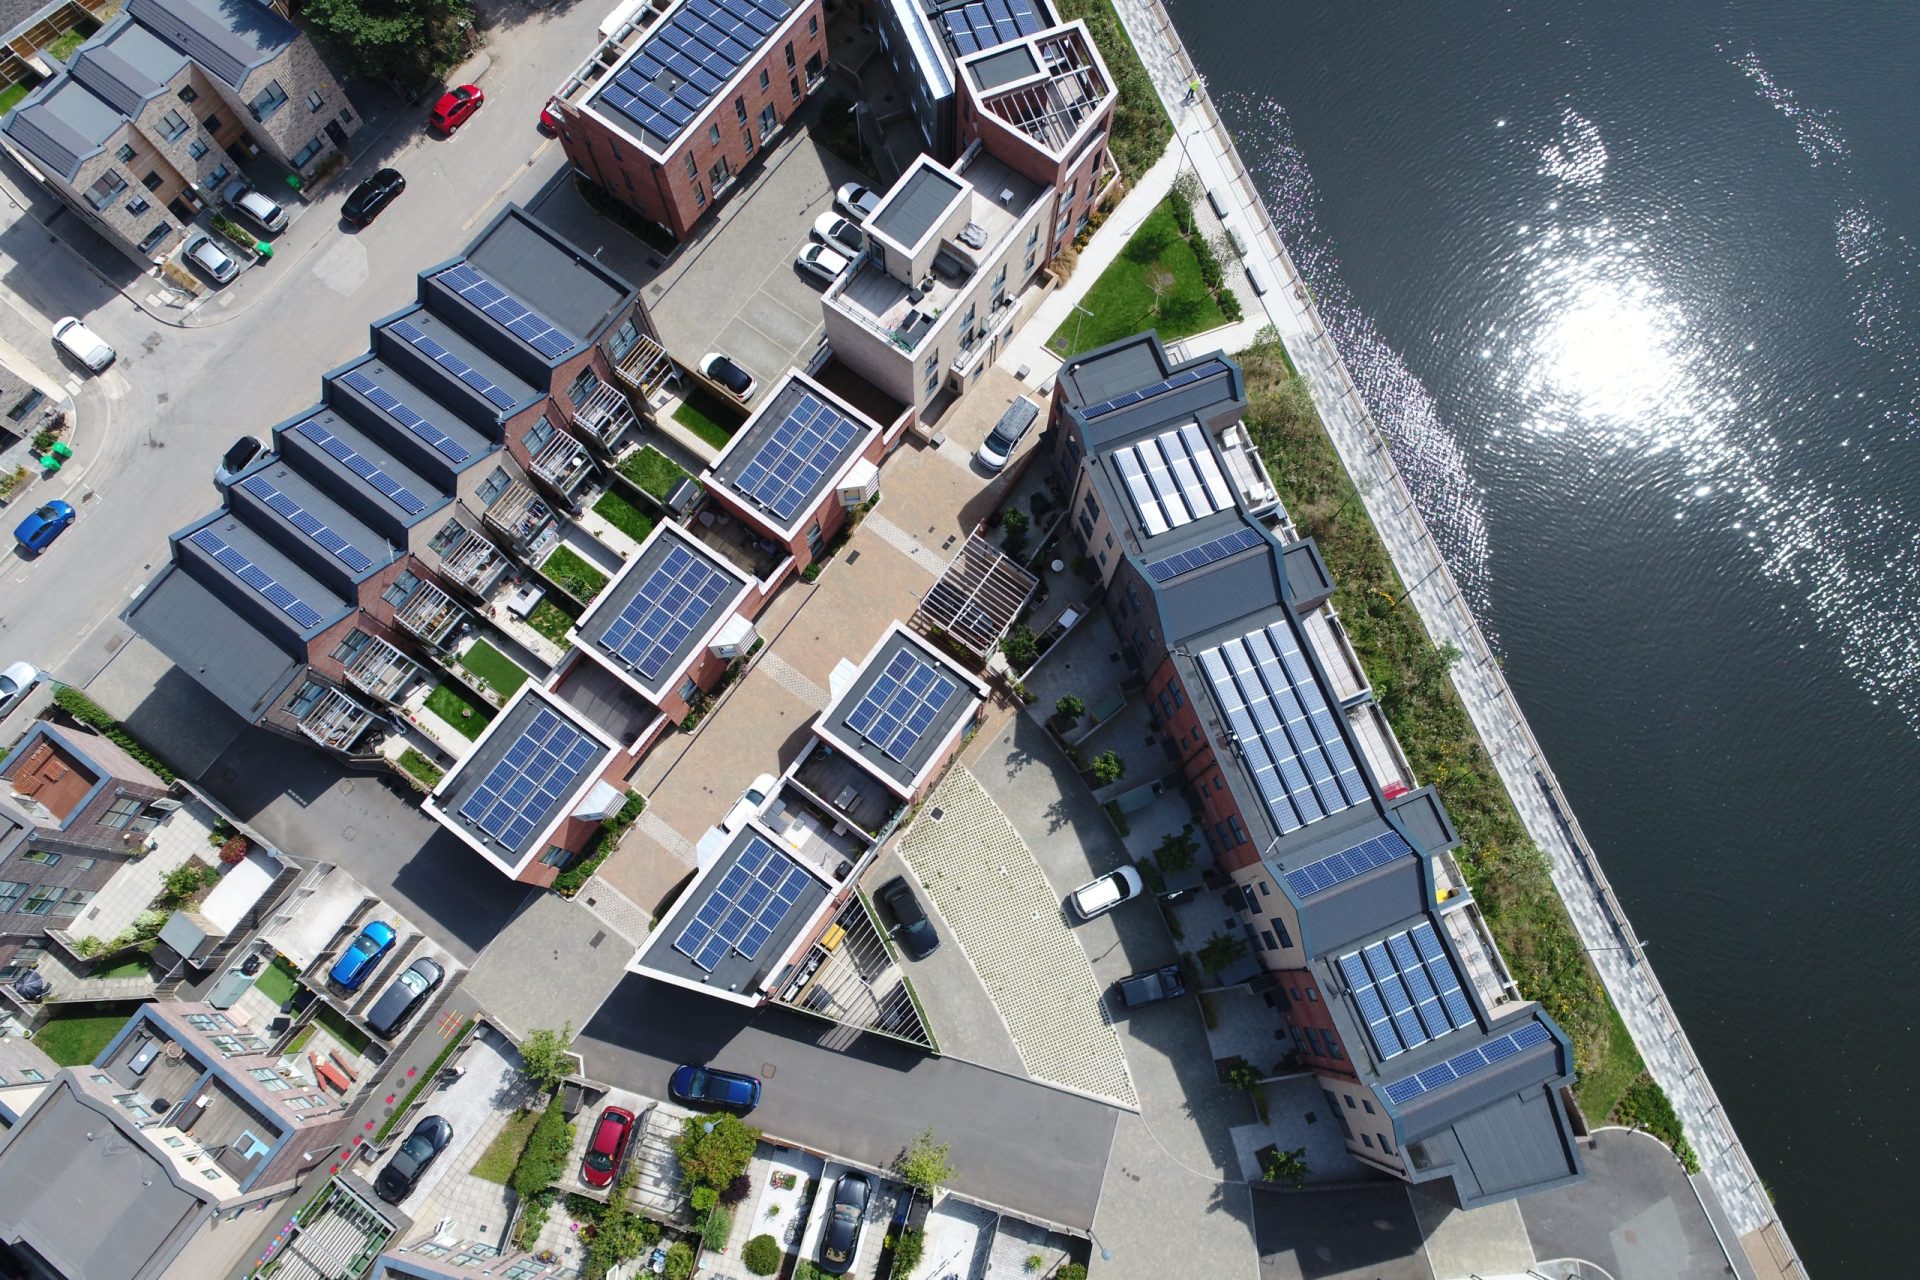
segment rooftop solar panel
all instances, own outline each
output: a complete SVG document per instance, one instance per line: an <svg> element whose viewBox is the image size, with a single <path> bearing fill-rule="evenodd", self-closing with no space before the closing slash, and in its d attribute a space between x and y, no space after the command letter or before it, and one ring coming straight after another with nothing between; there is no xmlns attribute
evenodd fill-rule
<svg viewBox="0 0 1920 1280"><path fill-rule="evenodd" d="M1196 423L1191 423L1114 451L1113 461L1150 537L1234 505L1233 494L1202 431Z"/></svg>
<svg viewBox="0 0 1920 1280"><path fill-rule="evenodd" d="M672 11L667 20L652 31L596 99L647 133L669 142L696 116L702 113L720 88L765 45L766 40L793 10L788 0L692 0Z"/></svg>
<svg viewBox="0 0 1920 1280"><path fill-rule="evenodd" d="M453 463L464 463L472 457L470 451L430 420L385 388L377 378L357 368L341 376L340 382L366 399L384 414Z"/></svg>
<svg viewBox="0 0 1920 1280"><path fill-rule="evenodd" d="M1422 921L1412 928L1339 957L1336 963L1356 1003L1379 1058L1384 1061L1451 1032L1476 1026L1471 1004L1464 994L1460 979L1430 923Z"/></svg>
<svg viewBox="0 0 1920 1280"><path fill-rule="evenodd" d="M297 425L294 429L299 435L311 441L389 499L408 515L418 515L426 509L426 503L411 490L397 481L315 420L310 419Z"/></svg>
<svg viewBox="0 0 1920 1280"><path fill-rule="evenodd" d="M254 474L241 482L242 489L258 498L292 525L356 573L361 573L373 568L371 559L311 513L307 511L264 476Z"/></svg>
<svg viewBox="0 0 1920 1280"><path fill-rule="evenodd" d="M462 262L441 271L436 277L525 344L543 358L555 360L566 355L580 344L579 340L535 312L468 263Z"/></svg>
<svg viewBox="0 0 1920 1280"><path fill-rule="evenodd" d="M1552 1038L1543 1023L1529 1022L1507 1034L1491 1038L1421 1072L1386 1084L1382 1092L1394 1105L1402 1105L1427 1092L1468 1076L1527 1049L1546 1043Z"/></svg>
<svg viewBox="0 0 1920 1280"><path fill-rule="evenodd" d="M1087 407L1081 410L1082 417L1091 420L1158 396L1196 383L1208 377L1228 372L1228 366L1224 360L1212 359L1202 364L1176 372L1164 380Z"/></svg>
<svg viewBox="0 0 1920 1280"><path fill-rule="evenodd" d="M648 574L631 599L602 634L599 643L648 681L658 680L668 660L706 618L709 610L725 596L733 580L713 565L678 543L673 544L659 565Z"/></svg>
<svg viewBox="0 0 1920 1280"><path fill-rule="evenodd" d="M830 467L861 430L848 416L813 394L802 394L786 417L774 427L734 482L736 488L783 522L790 521L812 497Z"/></svg>
<svg viewBox="0 0 1920 1280"><path fill-rule="evenodd" d="M895 761L903 761L936 720L940 711L958 687L955 682L912 653L899 651L846 719L848 726Z"/></svg>
<svg viewBox="0 0 1920 1280"><path fill-rule="evenodd" d="M517 402L514 397L410 321L402 320L389 325L389 331L425 355L499 409L511 409Z"/></svg>
<svg viewBox="0 0 1920 1280"><path fill-rule="evenodd" d="M1310 897L1361 875L1411 852L1412 848L1397 832L1388 831L1341 851L1286 873L1287 886L1299 897Z"/></svg>
<svg viewBox="0 0 1920 1280"><path fill-rule="evenodd" d="M752 836L736 862L710 891L706 901L675 940L673 947L709 973L731 948L748 961L754 960L799 899L811 876L788 856L757 836Z"/></svg>
<svg viewBox="0 0 1920 1280"><path fill-rule="evenodd" d="M189 541L207 553L221 566L282 611L304 632L320 625L323 616L290 589L278 581L211 529L202 529L189 536Z"/></svg>
<svg viewBox="0 0 1920 1280"><path fill-rule="evenodd" d="M1262 545L1264 538L1257 530L1244 527L1168 557L1148 562L1146 568L1154 582L1164 583L1240 552Z"/></svg>
<svg viewBox="0 0 1920 1280"><path fill-rule="evenodd" d="M597 742L556 713L543 707L461 806L459 814L508 849L518 850L533 833L537 822L549 807L574 787L601 747Z"/></svg>

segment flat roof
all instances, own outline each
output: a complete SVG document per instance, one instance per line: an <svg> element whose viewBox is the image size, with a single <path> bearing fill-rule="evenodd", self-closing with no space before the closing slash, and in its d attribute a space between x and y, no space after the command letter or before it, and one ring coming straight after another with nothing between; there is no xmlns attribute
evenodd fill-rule
<svg viewBox="0 0 1920 1280"><path fill-rule="evenodd" d="M841 477L848 465L865 450L880 427L799 371L790 369L781 383L737 432L707 474L713 483L723 486L747 507L762 513L768 524L790 535Z"/></svg>
<svg viewBox="0 0 1920 1280"><path fill-rule="evenodd" d="M621 745L634 743L664 715L658 707L616 674L597 662L583 656L571 665L552 692Z"/></svg>
<svg viewBox="0 0 1920 1280"><path fill-rule="evenodd" d="M967 190L965 183L923 156L892 190L864 225L871 232L876 232L908 250L919 245Z"/></svg>
<svg viewBox="0 0 1920 1280"><path fill-rule="evenodd" d="M1031 0L964 0L960 3L949 3L939 7L942 30L956 57L961 57L1006 43L1022 36L1036 33L1052 24L1051 18Z"/></svg>
<svg viewBox="0 0 1920 1280"><path fill-rule="evenodd" d="M241 86L250 70L270 60L273 55L293 42L299 33L294 25L264 4L233 0L128 0L127 13L189 56L199 65L235 89Z"/></svg>
<svg viewBox="0 0 1920 1280"><path fill-rule="evenodd" d="M515 205L510 205L466 247L465 261L526 306L581 342L596 340L636 292L635 286L578 246Z"/></svg>
<svg viewBox="0 0 1920 1280"><path fill-rule="evenodd" d="M990 91L998 86L1038 74L1040 66L1031 49L1025 45L1016 45L981 56L968 64L978 88Z"/></svg>
<svg viewBox="0 0 1920 1280"><path fill-rule="evenodd" d="M844 692L822 713L815 732L836 749L859 760L867 770L886 781L897 794L910 797L949 742L972 719L985 693L976 680L896 622L881 638Z"/></svg>
<svg viewBox="0 0 1920 1280"><path fill-rule="evenodd" d="M255 528L224 508L176 537L176 558L204 583L226 595L241 612L265 620L266 625L304 643L347 615L357 602L341 591L319 580Z"/></svg>
<svg viewBox="0 0 1920 1280"><path fill-rule="evenodd" d="M404 530L449 503L451 494L400 461L363 429L344 419L332 407L323 405L299 415L274 429L275 449L283 458L297 459L296 468L338 494L352 494L354 501L385 517Z"/></svg>
<svg viewBox="0 0 1920 1280"><path fill-rule="evenodd" d="M317 567L315 572L330 579L358 583L394 560L402 550L280 457L270 453L244 473L228 490L228 508L292 554Z"/></svg>
<svg viewBox="0 0 1920 1280"><path fill-rule="evenodd" d="M750 585L746 576L672 522L664 519L593 603L574 629L577 644L652 699L677 682L680 672L736 607Z"/></svg>
<svg viewBox="0 0 1920 1280"><path fill-rule="evenodd" d="M128 606L121 616L138 634L209 691L218 700L249 723L258 720L303 667L303 663L176 564L169 563Z"/></svg>
<svg viewBox="0 0 1920 1280"><path fill-rule="evenodd" d="M402 456L415 456L420 460L415 469L424 473L442 471L451 478L483 460L495 449L495 442L423 386L380 357L365 357L329 376L326 383L331 401L339 408L344 400L372 430L392 435Z"/></svg>
<svg viewBox="0 0 1920 1280"><path fill-rule="evenodd" d="M796 8L789 0L682 0L631 51L589 102L629 123L648 146L662 152L703 115L727 84L764 48Z"/></svg>

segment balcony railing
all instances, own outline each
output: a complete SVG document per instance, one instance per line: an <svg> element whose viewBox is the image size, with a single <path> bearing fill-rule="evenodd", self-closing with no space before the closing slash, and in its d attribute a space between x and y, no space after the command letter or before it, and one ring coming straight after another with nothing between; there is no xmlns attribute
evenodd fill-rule
<svg viewBox="0 0 1920 1280"><path fill-rule="evenodd" d="M638 424L626 393L616 386L602 383L574 415L573 424L583 436L609 453L617 452L617 443L628 429Z"/></svg>
<svg viewBox="0 0 1920 1280"><path fill-rule="evenodd" d="M375 719L373 714L342 691L330 688L299 721L299 726L306 735L324 747L340 751L348 751Z"/></svg>
<svg viewBox="0 0 1920 1280"><path fill-rule="evenodd" d="M1244 424L1236 422L1221 434L1221 443L1227 469L1249 510L1258 515L1279 502L1277 492Z"/></svg>
<svg viewBox="0 0 1920 1280"><path fill-rule="evenodd" d="M673 365L664 348L658 340L649 335L642 335L613 368L617 378L645 400L650 399L661 387L672 373ZM597 393L589 402L589 408L599 397Z"/></svg>
<svg viewBox="0 0 1920 1280"><path fill-rule="evenodd" d="M363 691L387 702L398 702L405 691L421 678L422 668L381 637L369 636L367 641L344 670L347 680Z"/></svg>
<svg viewBox="0 0 1920 1280"><path fill-rule="evenodd" d="M570 499L593 471L589 454L585 446L568 434L556 431L553 436L532 459L531 471Z"/></svg>
<svg viewBox="0 0 1920 1280"><path fill-rule="evenodd" d="M554 519L553 511L525 481L515 480L486 510L484 520L505 535L513 549L524 555L532 555L550 540L547 536L552 530Z"/></svg>
<svg viewBox="0 0 1920 1280"><path fill-rule="evenodd" d="M510 569L510 561L489 539L462 526L460 539L441 554L440 569L442 576L481 599L488 599Z"/></svg>
<svg viewBox="0 0 1920 1280"><path fill-rule="evenodd" d="M421 579L407 600L396 609L396 621L403 627L430 645L441 646L465 619L466 612L435 584Z"/></svg>
<svg viewBox="0 0 1920 1280"><path fill-rule="evenodd" d="M1015 299L1010 296L990 313L972 344L961 348L951 366L951 372L959 378L966 379L978 368L993 345L996 337L1006 326L1015 312Z"/></svg>

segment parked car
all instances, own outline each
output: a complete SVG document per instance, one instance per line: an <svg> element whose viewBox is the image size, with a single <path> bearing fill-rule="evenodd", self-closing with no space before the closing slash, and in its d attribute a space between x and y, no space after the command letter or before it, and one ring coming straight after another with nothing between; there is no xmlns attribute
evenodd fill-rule
<svg viewBox="0 0 1920 1280"><path fill-rule="evenodd" d="M14 533L18 546L24 554L37 555L42 552L73 523L76 515L75 509L63 500L54 499L30 512L16 527Z"/></svg>
<svg viewBox="0 0 1920 1280"><path fill-rule="evenodd" d="M215 282L224 285L236 278L241 269L241 264L208 234L202 233L188 240L184 250L184 256L189 263Z"/></svg>
<svg viewBox="0 0 1920 1280"><path fill-rule="evenodd" d="M864 1223L864 1213L871 1197L872 1185L868 1177L855 1171L841 1174L836 1184L827 1223L822 1233L820 1269L828 1274L843 1275L849 1270L857 1253Z"/></svg>
<svg viewBox="0 0 1920 1280"><path fill-rule="evenodd" d="M288 224L288 215L282 207L264 194L248 186L244 180L238 180L227 189L225 197L233 209L265 233L272 234L285 230Z"/></svg>
<svg viewBox="0 0 1920 1280"><path fill-rule="evenodd" d="M377 1000L367 1015L368 1025L381 1037L390 1037L402 1026L426 997L441 984L445 976L444 967L430 958L423 957L413 961Z"/></svg>
<svg viewBox="0 0 1920 1280"><path fill-rule="evenodd" d="M876 895L890 910L898 924L898 939L913 959L924 959L939 947L940 939L912 889L904 877L896 876L881 886Z"/></svg>
<svg viewBox="0 0 1920 1280"><path fill-rule="evenodd" d="M827 285L832 285L848 267L850 261L840 253L821 244L810 244L801 250L796 260L797 269Z"/></svg>
<svg viewBox="0 0 1920 1280"><path fill-rule="evenodd" d="M746 822L758 814L775 788L778 780L771 774L758 775L718 825L722 831L732 834L740 830Z"/></svg>
<svg viewBox="0 0 1920 1280"><path fill-rule="evenodd" d="M418 1122L377 1177L374 1187L380 1198L390 1204L399 1204L415 1189L421 1177L453 1140L453 1128L449 1121L439 1115L429 1115Z"/></svg>
<svg viewBox="0 0 1920 1280"><path fill-rule="evenodd" d="M4 716L40 678L40 673L34 665L24 662L17 662L0 671L0 718Z"/></svg>
<svg viewBox="0 0 1920 1280"><path fill-rule="evenodd" d="M1004 468L1014 452L1031 429L1038 416L1038 407L1025 396L1018 396L998 420L976 454L976 461L988 472L998 472Z"/></svg>
<svg viewBox="0 0 1920 1280"><path fill-rule="evenodd" d="M223 455L215 474L216 483L223 486L230 485L261 453L265 447L259 439L251 436L242 436L236 440Z"/></svg>
<svg viewBox="0 0 1920 1280"><path fill-rule="evenodd" d="M818 216L812 228L813 236L831 248L850 254L858 254L864 247L864 235L852 222L836 213L829 211Z"/></svg>
<svg viewBox="0 0 1920 1280"><path fill-rule="evenodd" d="M674 1071L669 1083L670 1097L684 1105L727 1111L743 1115L759 1104L762 1090L761 1081L755 1077L702 1066L682 1065Z"/></svg>
<svg viewBox="0 0 1920 1280"><path fill-rule="evenodd" d="M595 1188L610 1186L627 1148L636 1124L635 1113L622 1108L609 1106L602 1111L592 1135L582 1166L582 1182Z"/></svg>
<svg viewBox="0 0 1920 1280"><path fill-rule="evenodd" d="M878 207L880 202L879 196L864 185L850 182L841 186L836 193L835 205L856 222L865 222Z"/></svg>
<svg viewBox="0 0 1920 1280"><path fill-rule="evenodd" d="M561 111L559 107L557 98L550 98L540 111L539 116L539 125L542 129L551 134L557 134L560 130Z"/></svg>
<svg viewBox="0 0 1920 1280"><path fill-rule="evenodd" d="M1116 986L1123 1006L1130 1009L1186 995L1187 991L1179 964L1175 963L1153 970L1130 975L1119 980Z"/></svg>
<svg viewBox="0 0 1920 1280"><path fill-rule="evenodd" d="M484 92L476 85L460 85L440 96L430 114L429 127L438 132L450 135L471 118L485 102Z"/></svg>
<svg viewBox="0 0 1920 1280"><path fill-rule="evenodd" d="M405 179L398 171L384 167L359 184L349 196L342 208L342 217L350 226L366 227L396 198L405 191Z"/></svg>
<svg viewBox="0 0 1920 1280"><path fill-rule="evenodd" d="M338 959L328 974L332 982L348 991L358 990L395 943L396 935L392 927L383 921L373 921L368 923Z"/></svg>
<svg viewBox="0 0 1920 1280"><path fill-rule="evenodd" d="M1075 890L1068 900L1074 913L1081 921L1090 920L1143 893L1143 883L1137 871L1132 866L1124 866Z"/></svg>
<svg viewBox="0 0 1920 1280"><path fill-rule="evenodd" d="M52 333L55 342L71 357L94 373L101 373L115 361L116 354L112 347L89 329L77 317L65 317L55 323Z"/></svg>
<svg viewBox="0 0 1920 1280"><path fill-rule="evenodd" d="M756 380L734 360L722 353L710 352L703 356L698 366L700 372L706 377L721 386L743 403L749 401L757 388Z"/></svg>

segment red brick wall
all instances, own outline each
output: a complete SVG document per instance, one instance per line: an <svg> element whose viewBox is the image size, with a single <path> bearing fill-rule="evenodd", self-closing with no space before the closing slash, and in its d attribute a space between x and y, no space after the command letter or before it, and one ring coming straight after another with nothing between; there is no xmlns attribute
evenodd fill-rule
<svg viewBox="0 0 1920 1280"><path fill-rule="evenodd" d="M314 639L308 647L308 665L318 674L339 684L358 700L371 698L346 680L343 663L333 657L333 652L349 633L357 629L386 640L404 653L413 654L416 643L410 635L389 624L392 611L379 597L377 588L370 597L386 617L377 617L363 607ZM378 581L382 587L399 572L396 565L382 572L369 582Z"/></svg>
<svg viewBox="0 0 1920 1280"><path fill-rule="evenodd" d="M1332 1034L1336 1041L1340 1041L1339 1033L1325 1004L1326 996L1319 989L1318 980L1310 970L1283 970L1276 973L1280 989L1287 996L1289 1020L1297 1027L1316 1027ZM1309 1037L1301 1036L1302 1057L1313 1069L1350 1078L1356 1078L1351 1060L1328 1057L1306 1049ZM1342 1052L1348 1048L1341 1042ZM1319 1036L1312 1040L1317 1044Z"/></svg>
<svg viewBox="0 0 1920 1280"><path fill-rule="evenodd" d="M1212 836L1203 833L1202 839L1213 846L1218 867L1229 874L1258 862L1258 852L1251 831L1224 783L1225 762L1219 760L1193 709L1192 693L1181 680L1182 704L1168 713L1161 697L1178 675L1171 658L1164 659L1148 679L1145 694L1153 714L1176 743L1183 771L1202 812L1205 833L1215 833L1219 824L1225 824L1229 833L1221 843L1214 845ZM1237 819L1247 836L1246 842L1233 845L1229 818Z"/></svg>

